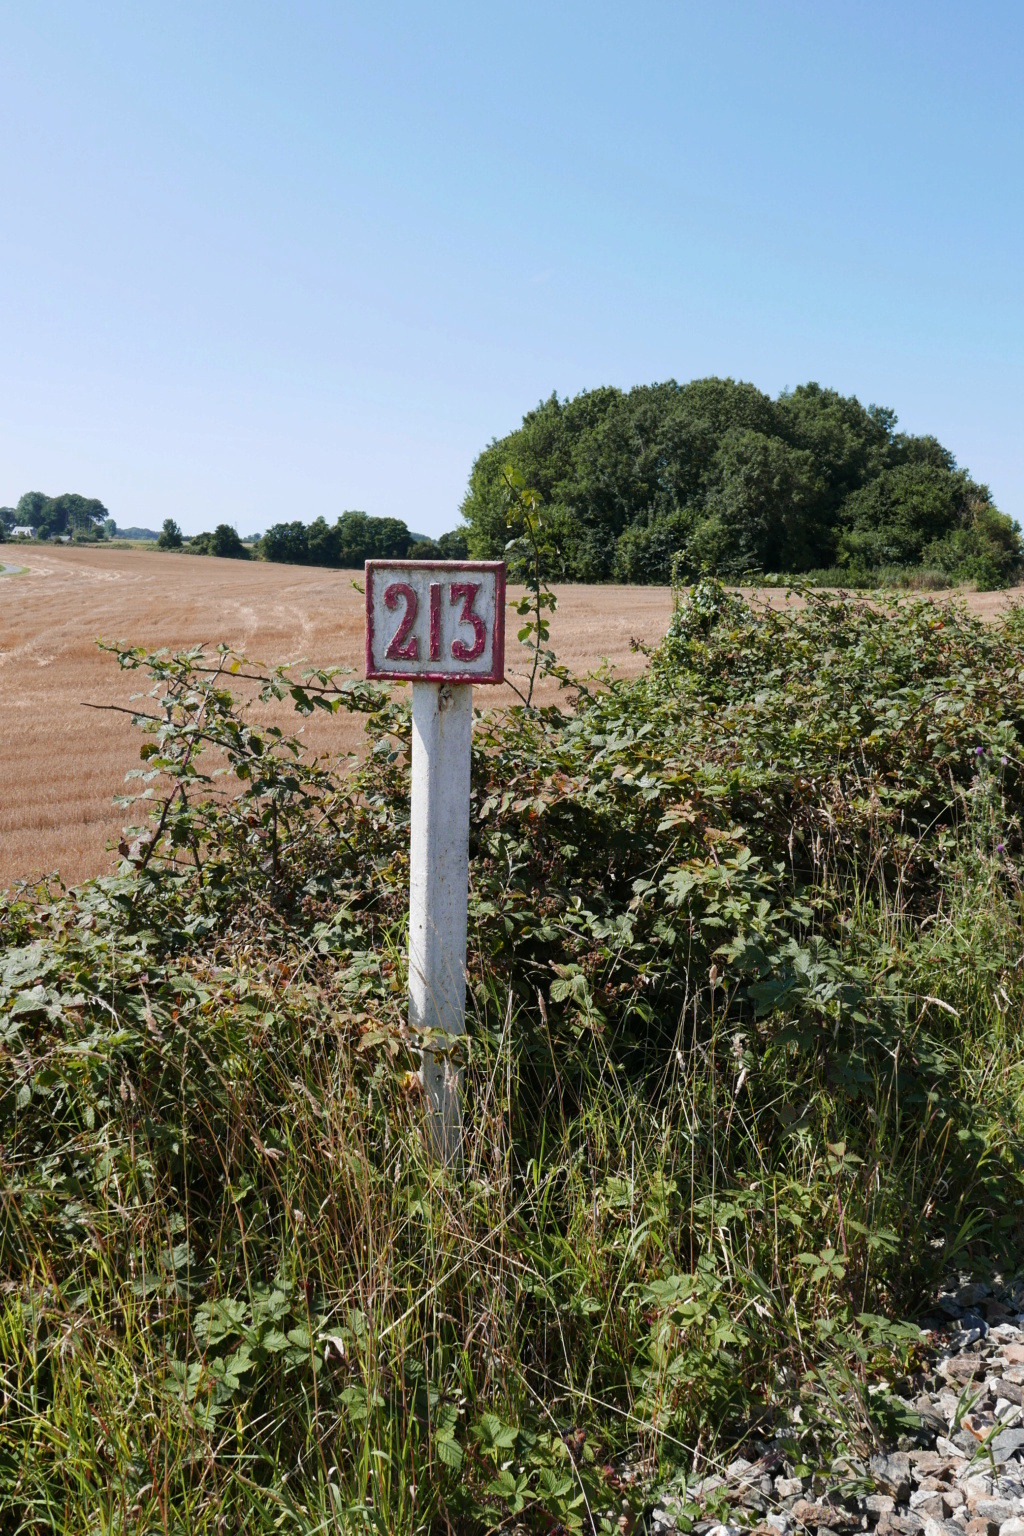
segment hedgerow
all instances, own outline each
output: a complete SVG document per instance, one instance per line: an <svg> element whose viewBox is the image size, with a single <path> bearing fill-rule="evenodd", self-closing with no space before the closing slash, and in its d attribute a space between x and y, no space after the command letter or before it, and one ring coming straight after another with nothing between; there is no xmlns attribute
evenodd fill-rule
<svg viewBox="0 0 1024 1536"><path fill-rule="evenodd" d="M1024 713L1024 619L1017 609L987 628L954 604L807 596L802 612L771 612L704 582L683 600L644 677L570 682L562 706L479 715L474 739L465 1158L447 1169L429 1157L404 1010L410 720L406 701L337 673L262 669L226 651L117 652L152 688L137 704L143 776L117 873L68 892L57 886L7 896L0 908L0 1153L3 1159L0 1501L29 1530L360 1530L623 1530L661 1482L700 1470L738 1445L779 1437L809 1467L870 1436L918 1345L908 1320L944 1276L1021 1262L1024 1179L1020 854ZM253 691L298 708L362 710L368 747L358 768L308 760L298 738L262 724Z"/></svg>

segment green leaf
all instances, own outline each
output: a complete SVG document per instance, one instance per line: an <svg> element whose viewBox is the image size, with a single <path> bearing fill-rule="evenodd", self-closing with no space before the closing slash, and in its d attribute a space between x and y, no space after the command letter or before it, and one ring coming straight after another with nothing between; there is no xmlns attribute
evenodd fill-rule
<svg viewBox="0 0 1024 1536"><path fill-rule="evenodd" d="M464 1453L460 1443L448 1434L437 1435L434 1442L436 1451L439 1459L449 1470L458 1471L464 1462Z"/></svg>

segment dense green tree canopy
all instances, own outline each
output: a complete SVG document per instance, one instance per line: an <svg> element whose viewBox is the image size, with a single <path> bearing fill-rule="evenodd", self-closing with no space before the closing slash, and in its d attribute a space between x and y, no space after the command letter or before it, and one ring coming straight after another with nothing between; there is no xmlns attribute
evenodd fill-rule
<svg viewBox="0 0 1024 1536"><path fill-rule="evenodd" d="M157 539L157 548L164 550L170 550L181 549L183 544L183 535L179 525L174 519L169 518L164 520L161 531Z"/></svg>
<svg viewBox="0 0 1024 1536"><path fill-rule="evenodd" d="M259 541L259 552L263 559L288 563L354 568L361 567L367 558L404 558L411 544L411 534L403 521L393 518L372 517L361 511L346 511L330 526L322 515L307 526L298 520L272 525Z"/></svg>
<svg viewBox="0 0 1024 1536"><path fill-rule="evenodd" d="M225 558L236 558L249 559L249 552L243 544L237 532L232 526L225 524L218 524L210 538L210 554Z"/></svg>
<svg viewBox="0 0 1024 1536"><path fill-rule="evenodd" d="M418 538L410 546L408 553L409 558L424 560L465 560L468 556L468 546L465 533L461 530L441 534L438 539Z"/></svg>
<svg viewBox="0 0 1024 1536"><path fill-rule="evenodd" d="M101 501L74 493L66 493L53 498L41 492L31 491L22 495L15 510L15 524L35 528L38 538L51 538L65 535L96 537L109 517L109 513Z"/></svg>
<svg viewBox="0 0 1024 1536"><path fill-rule="evenodd" d="M190 552L224 558L249 559L250 553L233 527L227 524L220 524L211 532L204 532L190 539L188 546Z"/></svg>
<svg viewBox="0 0 1024 1536"><path fill-rule="evenodd" d="M298 520L272 525L259 541L258 550L261 557L269 561L346 568L361 568L367 559L384 558L458 559L467 556L466 535L461 531L444 534L437 540L416 538L403 521L395 518L370 516L362 511L346 511L330 526L322 515L307 526Z"/></svg>
<svg viewBox="0 0 1024 1536"><path fill-rule="evenodd" d="M30 490L21 496L16 507L16 523L20 526L35 527L38 533L43 534L44 523L47 516L47 511L52 499L44 493Z"/></svg>
<svg viewBox="0 0 1024 1536"><path fill-rule="evenodd" d="M259 544L260 553L264 559L276 562L306 564L309 559L308 532L306 526L299 519L291 522L272 525L263 536Z"/></svg>
<svg viewBox="0 0 1024 1536"><path fill-rule="evenodd" d="M988 586L1011 580L1021 569L1022 546L1016 525L993 506L987 486L976 483L935 438L901 434L895 413L811 383L772 399L747 383L707 377L681 386L674 381L631 389L599 388L564 401L553 395L524 417L521 427L485 448L474 464L462 509L470 551L476 558L497 558L506 546L503 473L511 465L542 496L557 575L578 581L666 582L674 568L686 578L707 570L734 577L755 573L797 573L839 566L853 577L895 567L926 567Z"/></svg>

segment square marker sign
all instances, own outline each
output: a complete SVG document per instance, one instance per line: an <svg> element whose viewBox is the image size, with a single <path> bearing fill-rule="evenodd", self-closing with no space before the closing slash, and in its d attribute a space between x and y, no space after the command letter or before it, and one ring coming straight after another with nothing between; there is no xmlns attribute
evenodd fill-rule
<svg viewBox="0 0 1024 1536"><path fill-rule="evenodd" d="M468 684L503 682L504 661L505 566L503 562L436 562L371 560L365 566L366 640L366 678Z"/></svg>

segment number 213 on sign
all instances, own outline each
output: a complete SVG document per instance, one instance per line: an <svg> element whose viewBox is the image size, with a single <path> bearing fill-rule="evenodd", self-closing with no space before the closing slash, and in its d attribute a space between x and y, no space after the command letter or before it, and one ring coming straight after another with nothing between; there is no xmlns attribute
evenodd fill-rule
<svg viewBox="0 0 1024 1536"><path fill-rule="evenodd" d="M505 571L502 562L445 562L367 561L366 566L366 677L451 682L499 682L503 680L504 644Z"/></svg>

